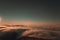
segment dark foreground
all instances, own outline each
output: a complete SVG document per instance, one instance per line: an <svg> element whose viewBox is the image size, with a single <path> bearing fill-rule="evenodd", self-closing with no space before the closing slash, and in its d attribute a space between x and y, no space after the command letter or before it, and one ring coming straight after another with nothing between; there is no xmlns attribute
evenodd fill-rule
<svg viewBox="0 0 60 40"><path fill-rule="evenodd" d="M53 39L49 39L37 38L25 36L22 36L22 34L25 30L26 32L26 29L21 30L23 29L19 30L14 30L6 32L0 32L0 40L51 40Z"/></svg>

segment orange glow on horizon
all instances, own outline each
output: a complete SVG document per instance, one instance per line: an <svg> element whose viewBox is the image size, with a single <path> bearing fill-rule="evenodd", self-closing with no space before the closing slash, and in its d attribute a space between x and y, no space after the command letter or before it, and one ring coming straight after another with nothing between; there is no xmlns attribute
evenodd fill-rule
<svg viewBox="0 0 60 40"><path fill-rule="evenodd" d="M38 21L22 21L18 20L20 21L15 20L17 21L13 20L7 22L3 21L2 22L2 17L0 17L0 26L2 24L6 24L17 25L28 25L26 26L33 25L39 25L37 26L44 25L42 26L47 25L60 25L60 22L50 22Z"/></svg>
<svg viewBox="0 0 60 40"><path fill-rule="evenodd" d="M60 22L46 22L34 21L9 21L11 22L7 22L7 24L16 25L14 24L19 25L60 25Z"/></svg>

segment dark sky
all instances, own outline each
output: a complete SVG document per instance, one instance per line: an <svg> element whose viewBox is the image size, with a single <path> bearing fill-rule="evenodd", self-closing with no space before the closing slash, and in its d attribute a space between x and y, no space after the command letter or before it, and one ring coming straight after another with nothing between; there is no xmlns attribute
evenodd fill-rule
<svg viewBox="0 0 60 40"><path fill-rule="evenodd" d="M7 21L12 20L25 20L38 21L60 21L60 1L58 0L39 0L41 1L37 0L0 0L0 17L1 15L4 19L5 20Z"/></svg>

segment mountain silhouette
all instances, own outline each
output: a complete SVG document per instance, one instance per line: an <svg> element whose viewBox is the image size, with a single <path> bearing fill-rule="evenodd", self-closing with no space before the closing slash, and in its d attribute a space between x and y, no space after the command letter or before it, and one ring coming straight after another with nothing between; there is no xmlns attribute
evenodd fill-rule
<svg viewBox="0 0 60 40"><path fill-rule="evenodd" d="M18 37L21 36L24 31L26 31L26 29L19 29L17 30L13 30L5 32L0 32L0 40L17 40Z"/></svg>

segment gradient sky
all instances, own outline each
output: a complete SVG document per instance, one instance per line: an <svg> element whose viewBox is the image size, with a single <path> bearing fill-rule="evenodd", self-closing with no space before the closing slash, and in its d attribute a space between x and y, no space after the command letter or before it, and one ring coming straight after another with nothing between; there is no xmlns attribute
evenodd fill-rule
<svg viewBox="0 0 60 40"><path fill-rule="evenodd" d="M0 0L0 16L4 18L5 21L15 20L20 21L18 20L22 21L20 20L26 21L24 20L28 21L26 20L35 21L60 21L60 1L58 0L44 0L40 1L36 0Z"/></svg>

